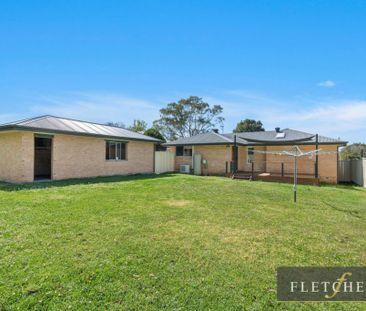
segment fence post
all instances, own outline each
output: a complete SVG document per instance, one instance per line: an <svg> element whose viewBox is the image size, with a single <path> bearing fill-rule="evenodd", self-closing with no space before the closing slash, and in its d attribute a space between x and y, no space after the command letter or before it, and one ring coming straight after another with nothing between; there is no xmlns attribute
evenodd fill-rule
<svg viewBox="0 0 366 311"><path fill-rule="evenodd" d="M254 177L254 162L251 162L251 178L253 181Z"/></svg>
<svg viewBox="0 0 366 311"><path fill-rule="evenodd" d="M281 175L283 178L284 174L284 163L281 163Z"/></svg>

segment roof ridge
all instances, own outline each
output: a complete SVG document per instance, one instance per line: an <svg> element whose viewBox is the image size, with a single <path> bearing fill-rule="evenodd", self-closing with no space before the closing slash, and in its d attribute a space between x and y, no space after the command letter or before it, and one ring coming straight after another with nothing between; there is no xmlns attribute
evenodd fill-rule
<svg viewBox="0 0 366 311"><path fill-rule="evenodd" d="M67 117L63 117L52 115L47 115L44 117L52 117L54 118L67 120L81 122L93 124L99 125L106 126L114 128L123 129L129 131L130 131L130 130L123 128L115 126L105 124L97 122L92 121L88 121L74 118ZM137 133L138 132L133 132L135 133ZM131 131L132 132L134 131Z"/></svg>
<svg viewBox="0 0 366 311"><path fill-rule="evenodd" d="M17 125L21 123L28 122L35 120L37 120L42 119L47 117L49 115L40 115L42 116L38 116L29 118L20 119L12 122L8 122L6 123L0 124L0 126L11 125Z"/></svg>
<svg viewBox="0 0 366 311"><path fill-rule="evenodd" d="M109 127L111 128L122 129L128 132L145 136L149 137L149 136L142 134L138 132L135 132L125 128L109 125L92 121L87 121L73 118L56 116L54 115L43 115L43 116L32 118L30 120L34 119L35 120L49 117L53 118L66 120L73 121L81 122L86 123L103 126Z"/></svg>
<svg viewBox="0 0 366 311"><path fill-rule="evenodd" d="M41 116L35 117L19 120L14 122L10 122L5 124L1 124L0 127L2 130L7 127L19 127L36 128L38 123L36 122L46 122L42 120L46 120L48 122L55 123L56 120L64 126L67 126L66 121L74 122L75 127L79 123L84 127L88 128L90 131L85 132L91 135L96 134L96 130L92 130L93 125L96 128L103 127L102 131L110 133L120 133L117 135L111 135L114 136L123 137L140 140L156 141L160 141L159 139L126 129L118 127L95 122L91 122L83 120L79 120L65 117L61 117L50 115L43 115ZM67 132L75 132L82 133L86 131L80 131L80 126L77 126L79 130L72 129L68 126ZM55 128L46 128L49 130L55 130Z"/></svg>
<svg viewBox="0 0 366 311"><path fill-rule="evenodd" d="M222 138L227 141L232 143L233 141L226 137L221 134L215 132L211 132L214 134L220 137L221 138Z"/></svg>

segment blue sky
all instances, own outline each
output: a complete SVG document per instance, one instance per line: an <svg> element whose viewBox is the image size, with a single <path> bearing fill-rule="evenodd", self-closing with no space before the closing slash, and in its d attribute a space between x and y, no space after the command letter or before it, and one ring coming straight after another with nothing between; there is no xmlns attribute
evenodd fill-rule
<svg viewBox="0 0 366 311"><path fill-rule="evenodd" d="M240 119L253 118L262 120L267 130L277 126L295 128L346 139L352 142L366 141L366 1L360 1L181 1L29 1L23 1L2 1L0 7L0 123L43 114L51 114L99 122L120 121L128 125L138 118L151 122L158 117L158 110L169 102L191 95L200 96L211 104L220 104L224 107L225 131L230 133Z"/></svg>

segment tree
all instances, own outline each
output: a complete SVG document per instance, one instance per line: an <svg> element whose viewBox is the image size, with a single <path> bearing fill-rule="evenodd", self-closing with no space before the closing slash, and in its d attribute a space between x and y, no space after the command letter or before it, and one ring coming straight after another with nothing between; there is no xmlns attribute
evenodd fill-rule
<svg viewBox="0 0 366 311"><path fill-rule="evenodd" d="M160 110L160 119L154 121L154 125L168 140L173 140L179 137L188 137L211 131L215 126L223 123L224 119L221 115L223 108L219 105L215 105L211 106L200 98L196 96L191 96L188 98L179 100L178 102L173 102L168 104L167 107Z"/></svg>
<svg viewBox="0 0 366 311"><path fill-rule="evenodd" d="M148 129L144 132L144 135L152 137L159 139L163 141L165 140L163 135L159 132L159 130L153 127Z"/></svg>
<svg viewBox="0 0 366 311"><path fill-rule="evenodd" d="M357 159L361 159L362 157L366 157L366 144L359 143L355 143L347 146L343 148L340 154L340 159L342 160Z"/></svg>
<svg viewBox="0 0 366 311"><path fill-rule="evenodd" d="M247 132L264 131L263 125L261 121L257 121L253 119L244 119L246 120L241 120L233 131L234 133Z"/></svg>
<svg viewBox="0 0 366 311"><path fill-rule="evenodd" d="M124 123L122 122L115 122L109 121L111 122L107 122L106 125L116 127L122 128L126 128Z"/></svg>
<svg viewBox="0 0 366 311"><path fill-rule="evenodd" d="M134 120L133 125L127 128L130 130L136 132L142 133L146 131L147 129L147 123L145 121L136 119L138 120Z"/></svg>

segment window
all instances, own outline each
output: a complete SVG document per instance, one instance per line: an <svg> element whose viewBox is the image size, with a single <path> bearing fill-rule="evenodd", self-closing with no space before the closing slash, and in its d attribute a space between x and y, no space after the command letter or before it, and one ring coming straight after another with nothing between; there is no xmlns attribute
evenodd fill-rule
<svg viewBox="0 0 366 311"><path fill-rule="evenodd" d="M192 156L192 147L190 146L176 146L176 156Z"/></svg>
<svg viewBox="0 0 366 311"><path fill-rule="evenodd" d="M253 163L254 159L254 147L248 147L247 150L247 163Z"/></svg>
<svg viewBox="0 0 366 311"><path fill-rule="evenodd" d="M183 155L186 156L192 156L192 147L190 146L184 146L183 151Z"/></svg>
<svg viewBox="0 0 366 311"><path fill-rule="evenodd" d="M176 146L176 156L183 156L183 146Z"/></svg>
<svg viewBox="0 0 366 311"><path fill-rule="evenodd" d="M126 160L126 143L121 142L107 141L106 144L106 160Z"/></svg>

